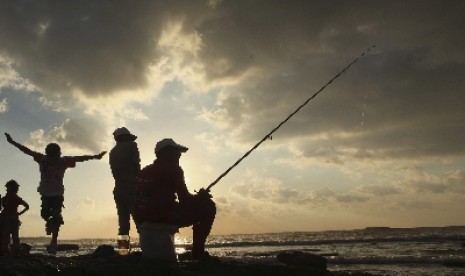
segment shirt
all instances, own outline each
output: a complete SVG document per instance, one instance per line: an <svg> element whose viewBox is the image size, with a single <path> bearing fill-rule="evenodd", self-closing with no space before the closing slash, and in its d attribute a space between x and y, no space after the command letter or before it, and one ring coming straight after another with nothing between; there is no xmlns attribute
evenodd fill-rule
<svg viewBox="0 0 465 276"><path fill-rule="evenodd" d="M7 215L9 216L13 216L18 215L18 206L23 204L23 199L20 197L15 193L7 192L5 196L1 199L1 204L3 208L2 213Z"/></svg>
<svg viewBox="0 0 465 276"><path fill-rule="evenodd" d="M118 142L115 146L110 152L109 158L112 174L115 180L115 187L114 191L119 192L133 192L135 189L135 180L138 173L140 169L140 156L136 141L126 141L124 142Z"/></svg>
<svg viewBox="0 0 465 276"><path fill-rule="evenodd" d="M35 153L32 155L34 159L39 165L40 167L41 178L39 186L37 190L43 196L64 196L64 188L63 181L65 170L76 166L76 162L74 158L66 156L60 157L57 162L51 162L48 156L40 153Z"/></svg>
<svg viewBox="0 0 465 276"><path fill-rule="evenodd" d="M161 161L162 160L157 159L150 165L142 169L138 176L138 178L143 180L147 194L147 201L142 211L141 217L150 221L174 221L178 204L188 203L193 197L189 192L185 183L184 174L182 168L178 165Z"/></svg>

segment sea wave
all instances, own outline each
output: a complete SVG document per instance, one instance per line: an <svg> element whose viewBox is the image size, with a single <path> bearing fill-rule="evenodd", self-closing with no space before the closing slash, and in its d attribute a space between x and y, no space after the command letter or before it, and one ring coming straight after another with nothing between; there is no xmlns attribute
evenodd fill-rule
<svg viewBox="0 0 465 276"><path fill-rule="evenodd" d="M211 248L226 247L253 247L257 246L261 247L270 246L300 246L317 245L338 244L361 243L379 243L394 242L398 243L407 242L437 242L462 241L456 236L452 236L448 235L444 236L433 235L431 236L409 236L395 237L373 238L344 239L310 240L279 240L275 241L271 240L263 241L210 241L207 246ZM176 244L181 247L190 245L189 244Z"/></svg>

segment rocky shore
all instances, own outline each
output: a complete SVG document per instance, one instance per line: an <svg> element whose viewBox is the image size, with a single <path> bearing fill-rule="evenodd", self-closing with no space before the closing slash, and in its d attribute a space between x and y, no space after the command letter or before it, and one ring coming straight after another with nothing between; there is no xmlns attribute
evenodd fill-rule
<svg viewBox="0 0 465 276"><path fill-rule="evenodd" d="M146 275L191 276L209 276L218 275L227 276L238 275L243 276L254 275L277 276L287 276L291 275L295 276L330 275L370 275L362 273L355 274L344 272L332 272L325 269L303 264L295 261L290 264L279 263L273 264L257 264L245 263L236 261L234 262L222 260L194 262L190 261L181 261L175 264L158 261L143 259L140 254L135 254L127 256L120 256L116 255L104 256L94 254L88 255L69 257L58 257L50 255L46 255L32 254L32 255L13 257L0 257L0 276L21 276L26 275L45 276L58 275L81 276L101 276L105 275L112 276Z"/></svg>

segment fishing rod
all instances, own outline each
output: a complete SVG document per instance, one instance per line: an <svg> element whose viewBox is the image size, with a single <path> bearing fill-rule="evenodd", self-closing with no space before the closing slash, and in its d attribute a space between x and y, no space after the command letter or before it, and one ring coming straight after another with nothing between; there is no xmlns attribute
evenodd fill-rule
<svg viewBox="0 0 465 276"><path fill-rule="evenodd" d="M211 188L215 185L235 167L244 159L249 156L252 151L259 147L262 143L268 139L271 139L273 133L275 132L301 109L313 99L320 93L335 80L344 73L354 64L362 57L368 53L371 49L376 47L376 45L372 45L371 47L366 50L359 56L350 63L340 71L331 79L316 92L310 97L293 112L290 114L281 122L273 129L267 134L256 144L240 158L230 167L224 172L214 181L206 188L206 191L210 191Z"/></svg>

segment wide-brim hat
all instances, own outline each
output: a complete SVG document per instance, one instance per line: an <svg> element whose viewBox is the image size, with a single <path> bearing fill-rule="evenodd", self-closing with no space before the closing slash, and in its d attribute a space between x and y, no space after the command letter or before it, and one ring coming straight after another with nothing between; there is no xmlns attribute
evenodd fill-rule
<svg viewBox="0 0 465 276"><path fill-rule="evenodd" d="M125 127L120 127L122 128L117 128L113 133L114 137L116 138L122 136L126 136L130 137L134 140L138 139L136 138L138 137L130 133L130 131Z"/></svg>
<svg viewBox="0 0 465 276"><path fill-rule="evenodd" d="M186 152L188 149L188 148L175 142L173 139L169 138L166 138L156 143L155 151L156 155L158 153L163 149L167 147L172 147L176 148L180 151L182 152Z"/></svg>

